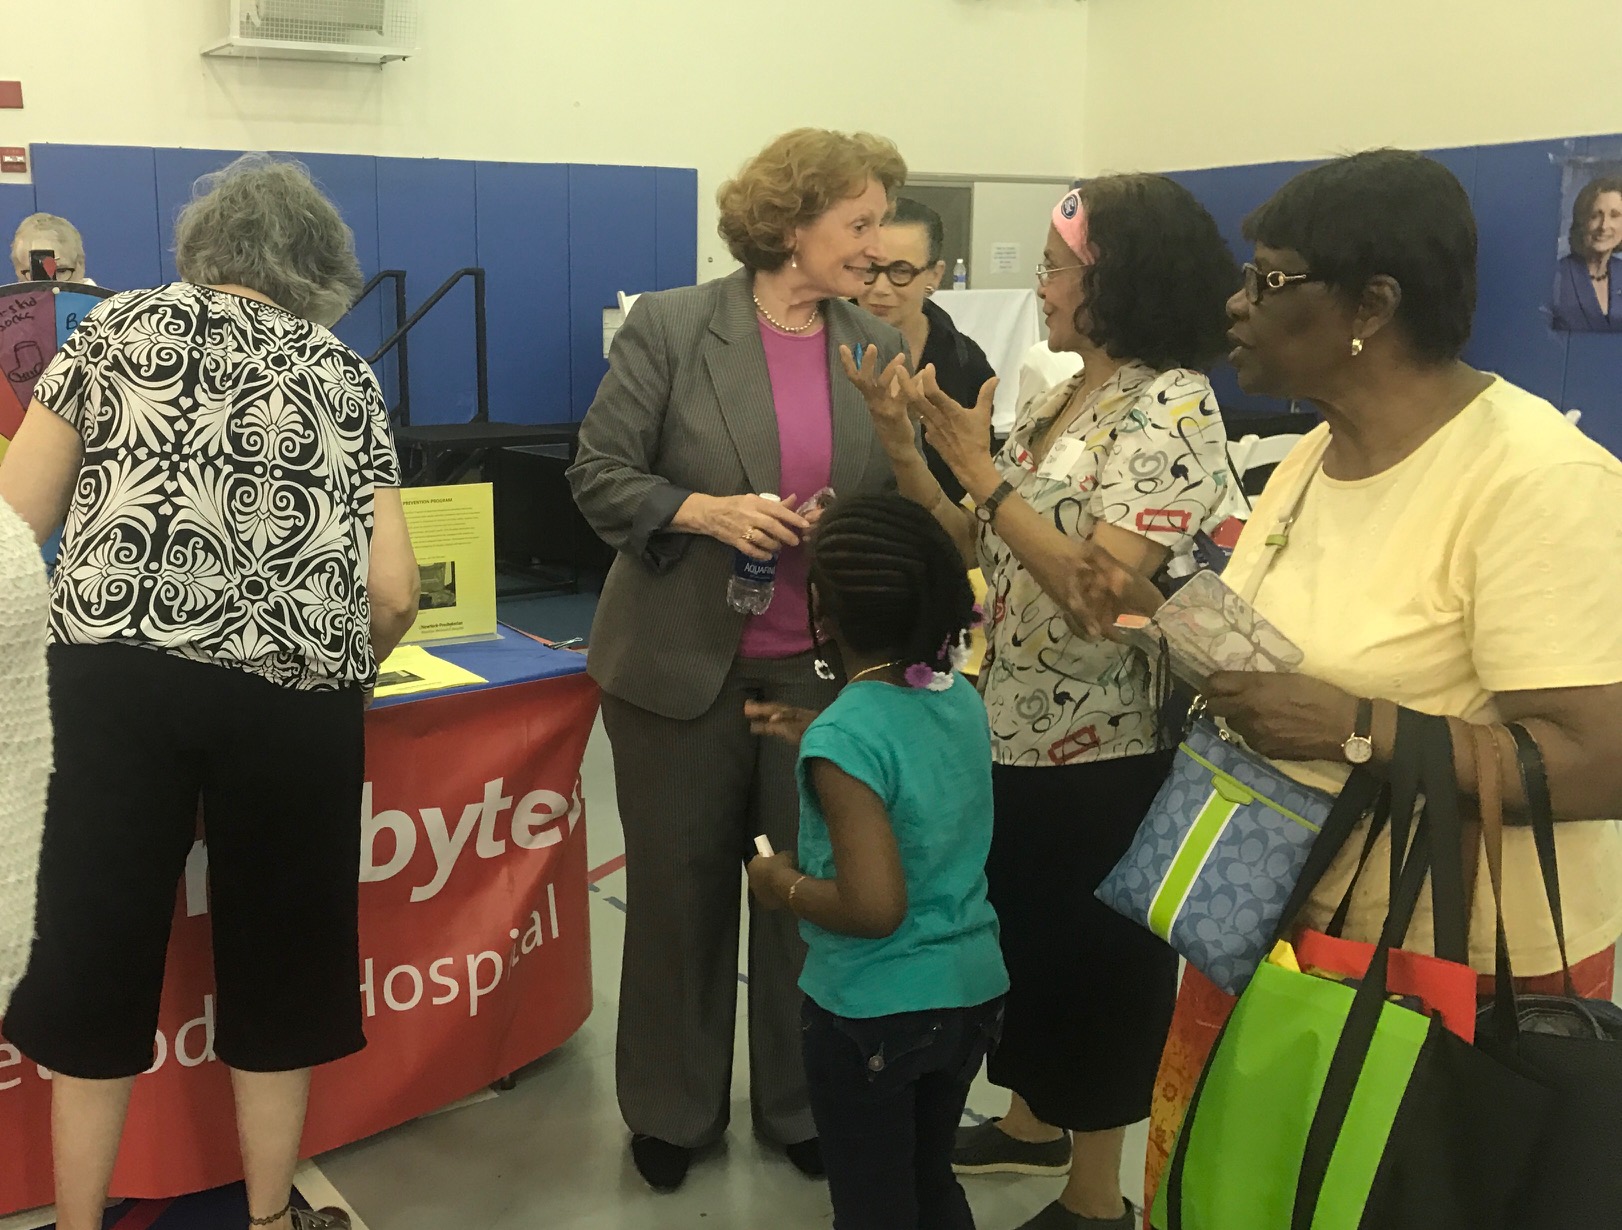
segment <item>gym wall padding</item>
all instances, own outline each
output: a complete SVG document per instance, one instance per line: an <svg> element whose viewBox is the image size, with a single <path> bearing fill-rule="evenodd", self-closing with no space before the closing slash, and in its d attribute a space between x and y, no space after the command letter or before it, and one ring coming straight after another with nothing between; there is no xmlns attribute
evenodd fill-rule
<svg viewBox="0 0 1622 1230"><path fill-rule="evenodd" d="M101 285L117 289L157 286L163 282L154 149L138 147L53 145L43 143L32 148L36 210L64 216L76 225L85 238L90 275Z"/></svg>
<svg viewBox="0 0 1622 1230"><path fill-rule="evenodd" d="M577 326L571 338L573 384L572 417L578 420L586 410L607 367L602 352L601 310L615 302L616 291L632 287L655 288L658 274L656 251L657 176L653 168L606 166L570 166L568 190L571 315ZM595 336L582 324L595 313L598 322Z"/></svg>
<svg viewBox="0 0 1622 1230"><path fill-rule="evenodd" d="M693 245L698 229L697 171L691 169L657 168L655 189L656 255L656 279L653 289L667 289L691 284L694 279L695 252Z"/></svg>
<svg viewBox="0 0 1622 1230"><path fill-rule="evenodd" d="M620 289L632 293L692 283L697 265L697 176L693 169L529 164L292 153L309 167L355 231L358 258L368 279L381 268L407 269L409 307L416 307L459 267L477 265L486 268L491 416L499 422L548 423L579 419L607 367L601 355L602 315ZM152 286L173 278L173 224L197 177L227 164L237 151L37 144L32 185L0 185L0 221L7 235L36 206L71 218L85 234L92 276L110 288ZM418 424L465 422L476 409L472 287L464 281L411 334L412 420ZM392 289L385 286L339 325L337 333L363 354L376 350L392 317ZM391 405L396 395L393 358L378 365Z"/></svg>
<svg viewBox="0 0 1622 1230"><path fill-rule="evenodd" d="M379 261L383 267L408 269L408 308L414 311L453 271L478 264L475 164L469 161L381 158L377 160ZM467 422L477 410L473 284L465 279L411 333L411 420L416 425Z"/></svg>
<svg viewBox="0 0 1622 1230"><path fill-rule="evenodd" d="M568 206L569 167L559 165L483 162L476 164L477 243L487 280L491 415L496 421L527 422L526 407L542 407L546 412L539 421L570 420L570 236ZM595 330L600 345L602 308L599 304Z"/></svg>

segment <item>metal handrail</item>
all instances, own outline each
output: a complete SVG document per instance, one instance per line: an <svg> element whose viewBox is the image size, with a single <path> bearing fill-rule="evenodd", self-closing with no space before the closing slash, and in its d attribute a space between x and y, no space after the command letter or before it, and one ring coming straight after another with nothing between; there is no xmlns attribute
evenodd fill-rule
<svg viewBox="0 0 1622 1230"><path fill-rule="evenodd" d="M480 267L466 267L455 272L412 313L379 348L368 362L376 362L397 345L403 345L408 332L464 277L473 281L475 327L476 390L477 406L472 422L489 422L487 330L485 286L485 270ZM402 399L400 426L410 426L408 407Z"/></svg>
<svg viewBox="0 0 1622 1230"><path fill-rule="evenodd" d="M406 271L402 269L387 269L379 272L366 282L349 310L351 312L385 281L392 281L394 288L394 312L393 323L397 333L407 314ZM399 394L393 416L402 424L408 424L410 420L409 352L406 340L400 337L396 359ZM387 352L386 346L364 360L371 366L380 362Z"/></svg>

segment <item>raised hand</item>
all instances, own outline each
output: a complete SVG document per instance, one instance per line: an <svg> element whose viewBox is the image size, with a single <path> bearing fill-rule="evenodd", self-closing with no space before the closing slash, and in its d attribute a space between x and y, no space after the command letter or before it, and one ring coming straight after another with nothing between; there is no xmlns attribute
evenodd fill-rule
<svg viewBox="0 0 1622 1230"><path fill-rule="evenodd" d="M847 377L863 396L874 422L875 431L884 447L893 455L916 448L915 425L909 411L906 383L909 375L906 356L900 352L881 370L876 347L869 345L863 353L861 367L857 364L849 346L841 345L840 356Z"/></svg>
<svg viewBox="0 0 1622 1230"><path fill-rule="evenodd" d="M926 439L971 493L988 479L993 488L1001 478L996 477L990 449L992 411L998 379L994 376L982 386L974 406L966 409L939 388L933 365L928 365L906 383L909 400L925 425Z"/></svg>

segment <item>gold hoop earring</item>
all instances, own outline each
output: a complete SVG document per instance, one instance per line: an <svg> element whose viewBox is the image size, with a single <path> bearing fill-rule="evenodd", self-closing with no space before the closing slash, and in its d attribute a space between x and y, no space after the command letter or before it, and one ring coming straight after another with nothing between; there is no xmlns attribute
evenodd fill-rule
<svg viewBox="0 0 1622 1230"><path fill-rule="evenodd" d="M1359 356L1363 351L1364 347L1364 343L1361 338L1353 337L1351 344L1351 354L1354 358Z"/></svg>

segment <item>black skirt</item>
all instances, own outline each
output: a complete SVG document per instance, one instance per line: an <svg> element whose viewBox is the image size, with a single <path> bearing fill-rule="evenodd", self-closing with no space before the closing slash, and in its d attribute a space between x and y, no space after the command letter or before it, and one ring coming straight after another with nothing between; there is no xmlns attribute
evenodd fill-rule
<svg viewBox="0 0 1622 1230"><path fill-rule="evenodd" d="M991 901L1000 919L1002 947L1011 982L1002 1041L987 1067L990 1080L1019 1094L1043 1122L1075 1131L1099 1131L1125 1126L1148 1118L1152 1090L1176 1000L1178 958L1160 939L1102 905L1093 892L1124 854L1169 770L1170 751L1066 766L994 766L995 831L987 868Z"/></svg>

